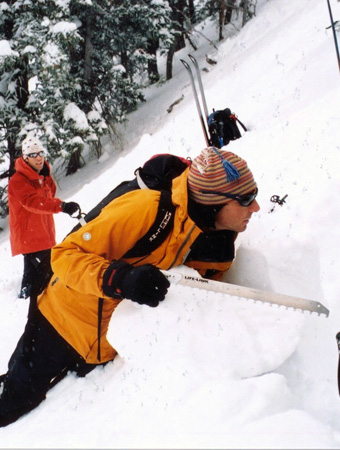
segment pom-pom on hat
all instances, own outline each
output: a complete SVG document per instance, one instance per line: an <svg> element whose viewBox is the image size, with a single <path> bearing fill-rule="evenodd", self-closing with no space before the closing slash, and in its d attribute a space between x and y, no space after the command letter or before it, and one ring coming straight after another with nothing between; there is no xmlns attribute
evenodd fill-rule
<svg viewBox="0 0 340 450"><path fill-rule="evenodd" d="M25 160L30 153L36 153L42 151L46 151L45 147L44 147L42 142L36 137L32 136L25 138L22 143L22 154Z"/></svg>
<svg viewBox="0 0 340 450"><path fill-rule="evenodd" d="M189 169L188 180L189 196L198 203L206 205L219 205L232 201L223 195L219 195L218 192L229 194L247 194L255 190L257 186L252 173L249 169L245 160L231 152L220 150L214 147L209 147L202 150L199 156L194 159ZM200 192L202 191L209 191L212 193Z"/></svg>

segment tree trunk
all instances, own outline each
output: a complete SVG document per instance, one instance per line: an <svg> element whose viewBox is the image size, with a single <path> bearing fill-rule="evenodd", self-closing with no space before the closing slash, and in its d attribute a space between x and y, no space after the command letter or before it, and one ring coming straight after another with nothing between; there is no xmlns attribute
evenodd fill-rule
<svg viewBox="0 0 340 450"><path fill-rule="evenodd" d="M174 25L174 29L178 32L173 44L169 50L167 55L166 72L166 79L168 80L172 78L172 65L174 53L179 50L185 47L185 39L184 20L185 18L184 13L184 9L186 5L186 0L173 0L169 1L169 5L172 11L172 20Z"/></svg>
<svg viewBox="0 0 340 450"><path fill-rule="evenodd" d="M85 43L84 66L84 80L89 83L92 78L93 72L92 64L93 50L92 38L93 36L93 23L92 16L88 14L86 22Z"/></svg>
<svg viewBox="0 0 340 450"><path fill-rule="evenodd" d="M14 169L15 165L15 161L19 156L15 146L15 139L13 140L9 137L7 140L8 145L7 148L8 148L9 162L8 176L9 178L13 175L15 171Z"/></svg>
<svg viewBox="0 0 340 450"><path fill-rule="evenodd" d="M189 0L188 3L188 9L189 13L190 23L193 24L196 22L195 15L195 11L194 0Z"/></svg>
<svg viewBox="0 0 340 450"><path fill-rule="evenodd" d="M29 84L28 63L28 59L25 55L21 57L20 64L18 68L19 70L19 74L17 78L16 85L17 83L16 89L17 99L18 99L17 103L17 107L22 110L24 110L29 97Z"/></svg>
<svg viewBox="0 0 340 450"><path fill-rule="evenodd" d="M125 73L123 75L124 78L127 78L129 73L128 66L128 57L127 52L126 50L122 50L120 54L121 62L122 65L125 69Z"/></svg>
<svg viewBox="0 0 340 450"><path fill-rule="evenodd" d="M176 19L178 23L178 31L180 31L180 35L177 37L175 51L182 50L185 46L185 17L184 10L186 6L186 0L178 0L176 10Z"/></svg>
<svg viewBox="0 0 340 450"><path fill-rule="evenodd" d="M80 148L72 153L67 167L66 176L70 175L76 172L81 166L81 160L80 162L81 157L81 153Z"/></svg>
<svg viewBox="0 0 340 450"><path fill-rule="evenodd" d="M237 0L229 0L228 5L230 5L231 6L227 6L225 17L224 24L227 24L231 22L232 15L233 9L234 4L235 6L235 1Z"/></svg>
<svg viewBox="0 0 340 450"><path fill-rule="evenodd" d="M166 70L166 80L170 80L172 77L172 66L173 58L175 51L175 43L169 50L167 55Z"/></svg>
<svg viewBox="0 0 340 450"><path fill-rule="evenodd" d="M219 10L219 41L222 41L223 39L223 33L224 19L226 6L225 4L225 0L222 0Z"/></svg>
<svg viewBox="0 0 340 450"><path fill-rule="evenodd" d="M242 27L246 24L247 20L248 10L248 0L243 0L243 14Z"/></svg>
<svg viewBox="0 0 340 450"><path fill-rule="evenodd" d="M186 0L173 0L168 2L170 6L172 11L172 22L173 20L175 30L179 32L175 41L175 46L174 51L177 51L185 47L185 29L184 25L185 21L185 17L184 10L186 6Z"/></svg>
<svg viewBox="0 0 340 450"><path fill-rule="evenodd" d="M159 81L160 77L158 70L157 63L157 51L159 47L159 43L158 39L155 39L148 42L147 51L149 55L153 56L153 59L149 59L148 62L148 75L150 83L152 84L158 81Z"/></svg>

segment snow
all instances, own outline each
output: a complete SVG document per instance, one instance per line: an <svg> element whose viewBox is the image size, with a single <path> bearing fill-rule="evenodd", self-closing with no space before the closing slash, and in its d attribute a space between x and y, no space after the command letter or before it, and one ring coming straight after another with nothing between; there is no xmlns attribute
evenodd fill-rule
<svg viewBox="0 0 340 450"><path fill-rule="evenodd" d="M79 108L75 103L71 102L67 104L64 110L64 117L65 121L70 120L74 121L76 129L81 130L86 130L90 127L89 126L85 113L79 109Z"/></svg>
<svg viewBox="0 0 340 450"><path fill-rule="evenodd" d="M37 50L35 46L29 45L27 46L26 46L22 52L22 54L33 53L35 53Z"/></svg>
<svg viewBox="0 0 340 450"><path fill-rule="evenodd" d="M340 418L337 379L338 354L335 337L339 329L339 225L340 211L338 193L340 182L339 72L326 2L303 0L296 2L258 1L257 16L237 34L234 27L226 28L224 42L217 43L217 28L208 21L196 36L202 46L195 52L188 48L176 54L173 80L146 90L147 102L131 115L129 123L123 128L125 149L121 151L108 140L101 159L89 163L75 175L58 180L59 198L79 202L84 211L88 211L117 184L133 177L133 171L154 154L168 152L186 157L196 157L204 143L188 77L180 61L189 51L200 61L207 100L209 109L230 107L250 129L241 139L226 147L246 159L258 183L261 209L238 239L236 261L224 279L228 282L319 301L331 311L329 317L289 310L196 289L172 285L165 301L154 309L123 301L110 323L109 339L119 352L119 356L104 368L97 368L85 378L76 378L72 373L50 391L46 400L36 409L15 423L0 430L0 440L2 448L124 448L323 449L340 448ZM0 371L5 373L8 360L25 325L28 303L17 298L22 272L22 256L11 258L6 220L1 221L4 230L0 235L0 308L1 312ZM55 217L58 241L62 239L76 223L68 215L58 213ZM205 55L210 53L209 39L217 46L217 64L213 67L205 62ZM287 196L286 203L281 206L270 201L272 195ZM340 19L340 3L332 1L333 18ZM169 114L165 110L183 94L184 98Z"/></svg>
<svg viewBox="0 0 340 450"><path fill-rule="evenodd" d="M57 45L52 42L50 42L45 45L44 50L44 63L47 67L59 64L61 64L64 58L65 58L60 51Z"/></svg>
<svg viewBox="0 0 340 450"><path fill-rule="evenodd" d="M12 50L10 44L10 42L6 40L0 40L0 57L11 56L17 56L18 54L18 53Z"/></svg>
<svg viewBox="0 0 340 450"><path fill-rule="evenodd" d="M74 22L60 21L62 22L59 22L55 25L50 28L52 33L59 33L63 34L63 36L67 37L67 34L74 32L77 28L77 24Z"/></svg>

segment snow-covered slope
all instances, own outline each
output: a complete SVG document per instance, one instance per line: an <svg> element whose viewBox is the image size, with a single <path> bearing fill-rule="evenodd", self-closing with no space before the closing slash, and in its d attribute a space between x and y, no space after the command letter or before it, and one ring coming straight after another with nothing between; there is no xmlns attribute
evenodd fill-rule
<svg viewBox="0 0 340 450"><path fill-rule="evenodd" d="M119 182L133 177L133 171L153 154L163 152L195 157L204 145L189 81L180 60L190 52L200 61L209 109L231 107L250 130L240 139L227 147L247 160L258 182L261 211L254 216L246 231L239 236L236 262L226 276L227 282L318 300L330 310L330 318L296 312L178 286L172 286L166 299L158 308L138 307L128 301L121 303L111 323L109 338L120 354L113 363L95 370L84 379L69 376L49 392L47 400L31 413L12 425L0 430L0 445L4 448L232 448L321 449L340 448L339 401L337 386L337 353L335 334L340 329L338 297L340 293L338 248L340 209L338 200L340 151L339 75L326 1L310 0L289 2L259 0L256 17L238 33L230 26L222 43L217 43L217 31L209 21L199 30L215 42L217 50L200 34L201 49L196 52L189 48L176 55L173 80L146 92L147 102L132 114L124 131L125 151L119 152L107 142L106 151L99 162L93 161L75 175L59 181L59 197L76 201L87 211ZM0 371L5 372L7 363L26 321L27 302L16 298L22 274L22 257L11 258L6 223L0 237L0 308L1 314ZM62 239L75 223L67 215L56 215L57 239ZM272 208L271 195L287 195L286 204ZM212 67L205 62L205 54L215 53L218 63ZM340 19L340 3L332 1L334 19ZM165 110L183 94L185 98L169 113Z"/></svg>

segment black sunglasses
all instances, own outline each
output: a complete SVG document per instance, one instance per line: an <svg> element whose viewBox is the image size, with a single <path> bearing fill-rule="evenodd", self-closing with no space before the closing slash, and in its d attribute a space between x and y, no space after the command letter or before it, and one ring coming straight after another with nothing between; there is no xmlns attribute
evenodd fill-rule
<svg viewBox="0 0 340 450"><path fill-rule="evenodd" d="M240 205L246 207L251 205L251 204L255 199L258 193L258 189L257 187L254 191L248 194L231 194L225 193L218 191L200 190L199 192L203 193L204 194L212 194L224 196L224 197L236 200Z"/></svg>
<svg viewBox="0 0 340 450"><path fill-rule="evenodd" d="M33 158L37 158L38 156L43 157L44 157L45 153L44 151L40 151L40 152L31 153L27 155L28 157Z"/></svg>

